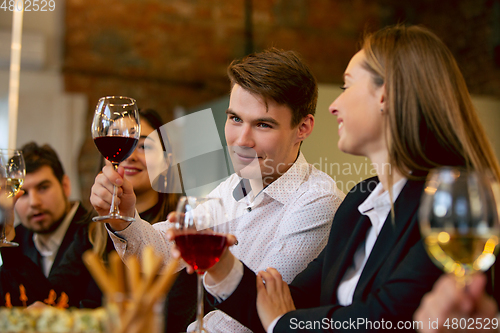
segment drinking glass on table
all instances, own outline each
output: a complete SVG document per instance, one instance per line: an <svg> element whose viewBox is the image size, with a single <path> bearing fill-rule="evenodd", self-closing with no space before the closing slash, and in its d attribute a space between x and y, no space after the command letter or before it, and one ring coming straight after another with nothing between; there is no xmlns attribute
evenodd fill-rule
<svg viewBox="0 0 500 333"><path fill-rule="evenodd" d="M186 196L180 199L177 207L176 214L177 221L175 224L176 234L175 241L183 259L196 270L198 286L197 307L197 326L196 333L205 332L203 329L203 321L204 311L203 304L204 290L202 279L204 272L218 262L227 245L228 224L222 201L220 198L207 198Z"/></svg>
<svg viewBox="0 0 500 333"><path fill-rule="evenodd" d="M471 274L478 271L484 271L491 267L495 261L499 246L500 228L498 212L500 184L487 174L461 168L443 167L432 170L429 174L420 206L419 213L420 228L426 250L433 261L447 273L453 273L457 281L457 286L462 287L466 286L470 280Z"/></svg>
<svg viewBox="0 0 500 333"><path fill-rule="evenodd" d="M92 135L95 144L100 153L111 162L116 171L120 162L121 162L131 155L137 145L140 134L140 126L139 115L137 105L135 100L131 98L122 96L109 96L99 99L95 112L92 125ZM109 214L104 216L98 216L93 218L94 221L104 221L110 219L117 219L129 222L136 221L133 217L122 216L115 202L117 187L113 185L113 196Z"/></svg>
<svg viewBox="0 0 500 333"><path fill-rule="evenodd" d="M0 169L1 189L0 193L3 201L7 201L14 197L21 189L25 177L26 171L24 158L21 150L7 149L0 149ZM8 217L2 219L0 227L0 247L14 247L20 245L7 239L8 233L14 226L14 219L7 213Z"/></svg>

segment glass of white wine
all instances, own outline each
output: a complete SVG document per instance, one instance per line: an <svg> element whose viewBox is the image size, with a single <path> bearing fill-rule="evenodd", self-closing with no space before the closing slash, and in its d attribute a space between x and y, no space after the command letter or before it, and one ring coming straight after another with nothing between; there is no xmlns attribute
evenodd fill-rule
<svg viewBox="0 0 500 333"><path fill-rule="evenodd" d="M0 167L2 179L2 188L1 195L11 198L15 196L21 189L26 173L25 163L22 151L10 149L0 149ZM7 241L8 232L13 226L13 218L7 218L2 221L0 228L0 247L7 247L18 246L18 243Z"/></svg>
<svg viewBox="0 0 500 333"><path fill-rule="evenodd" d="M485 271L493 265L499 248L500 228L498 213L499 183L490 175L460 168L443 167L432 170L429 174L420 206L419 213L420 230L424 241L425 247L431 259L447 273L454 273L458 286L463 287L467 285L472 274L478 271Z"/></svg>
<svg viewBox="0 0 500 333"><path fill-rule="evenodd" d="M4 175L6 179L6 190L8 197L12 197L16 195L21 189L25 177L26 171L24 158L21 150L5 149L0 149L0 166Z"/></svg>

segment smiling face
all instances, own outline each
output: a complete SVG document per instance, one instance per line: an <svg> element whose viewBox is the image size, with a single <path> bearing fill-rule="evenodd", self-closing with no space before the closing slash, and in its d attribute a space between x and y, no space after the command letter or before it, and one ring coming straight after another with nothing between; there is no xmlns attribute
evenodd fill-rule
<svg viewBox="0 0 500 333"><path fill-rule="evenodd" d="M137 195L149 191L153 191L150 181L146 161L146 149L152 149L153 142L147 138L154 130L145 120L141 124L139 143L136 148L128 158L119 165L125 169L125 178L130 181L136 194Z"/></svg>
<svg viewBox="0 0 500 333"><path fill-rule="evenodd" d="M235 83L232 89L225 127L225 135L233 164L237 173L249 165L258 164L262 173L263 185L267 185L278 178L289 169L297 157L300 143L311 133L315 118L311 115L306 116L296 127L291 128L292 113L288 106L278 104L271 100L267 100L267 107L262 97L252 94Z"/></svg>
<svg viewBox="0 0 500 333"><path fill-rule="evenodd" d="M329 111L337 117L339 137L338 148L342 151L349 154L365 156L373 160L378 155L384 154L387 155L388 148L384 137L384 86L376 87L373 82L373 78L370 72L363 67L363 63L365 59L364 51L359 51L351 60L344 74L344 80L343 93L329 106Z"/></svg>
<svg viewBox="0 0 500 333"><path fill-rule="evenodd" d="M69 208L69 204L68 197L70 193L70 185L69 178L65 175L63 176L62 183L60 183L49 166L43 166L33 172L26 174L22 189L26 192L16 202L15 209L23 225L28 229L36 233L49 233L54 231L61 223Z"/></svg>

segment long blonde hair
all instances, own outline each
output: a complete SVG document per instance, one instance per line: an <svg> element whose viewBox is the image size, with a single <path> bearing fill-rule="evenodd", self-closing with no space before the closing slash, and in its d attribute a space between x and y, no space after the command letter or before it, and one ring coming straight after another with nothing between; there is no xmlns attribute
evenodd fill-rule
<svg viewBox="0 0 500 333"><path fill-rule="evenodd" d="M91 222L89 226L89 231L88 229L89 236L89 240L93 246L93 251L101 258L103 258L106 250L108 234L105 228L104 223L100 222Z"/></svg>
<svg viewBox="0 0 500 333"><path fill-rule="evenodd" d="M362 46L366 56L365 68L373 74L373 81L376 86L385 85L385 102L384 111L388 113L386 124L389 133L387 140L389 151L389 163L408 179L423 179L430 169L443 165L456 166L463 166L481 171L490 170L496 178L500 181L500 168L490 143L475 111L464 79L452 54L442 41L433 33L422 27L397 25L382 29L365 37Z"/></svg>

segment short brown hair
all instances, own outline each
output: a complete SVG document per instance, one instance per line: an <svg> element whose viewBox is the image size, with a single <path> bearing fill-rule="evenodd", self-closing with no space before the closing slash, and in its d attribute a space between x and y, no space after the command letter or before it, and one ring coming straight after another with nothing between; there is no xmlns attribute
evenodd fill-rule
<svg viewBox="0 0 500 333"><path fill-rule="evenodd" d="M22 149L26 167L26 173L33 173L40 169L41 167L45 166L49 166L52 170L54 174L58 181L62 184L62 180L65 173L61 162L57 154L51 146L47 144L40 146L34 142L30 142L26 144L21 148Z"/></svg>
<svg viewBox="0 0 500 333"><path fill-rule="evenodd" d="M317 83L315 78L308 67L295 52L272 48L261 52L251 54L239 60L234 60L229 66L227 71L232 87L237 84L246 90L250 92L263 97L264 101L270 99L281 105L285 105L291 108L292 114L292 127L298 125L303 118L309 114L315 114L318 92Z"/></svg>

